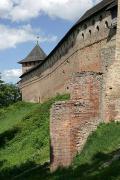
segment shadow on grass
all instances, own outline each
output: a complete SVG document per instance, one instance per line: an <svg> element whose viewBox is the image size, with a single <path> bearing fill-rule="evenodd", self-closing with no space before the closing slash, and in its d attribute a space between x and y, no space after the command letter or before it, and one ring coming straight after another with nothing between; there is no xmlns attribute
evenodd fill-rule
<svg viewBox="0 0 120 180"><path fill-rule="evenodd" d="M107 154L101 153L97 153L93 158L90 164L87 163L85 164L73 166L67 169L59 169L51 175L48 162L43 165L38 166L34 163L33 162L29 162L25 164L20 167L15 167L12 169L7 169L1 172L0 176L0 180L5 180L9 179L16 180L116 180L120 179L120 161L119 157L120 153L120 150Z"/></svg>
<svg viewBox="0 0 120 180"><path fill-rule="evenodd" d="M0 148L4 148L4 147L8 141L12 140L20 130L20 128L16 127L11 129L7 131L5 131L5 132L0 134Z"/></svg>
<svg viewBox="0 0 120 180"><path fill-rule="evenodd" d="M28 162L24 164L19 167L14 167L10 169L11 168L7 169L7 168L1 171L0 174L0 180L26 180L27 178L32 180L33 179L42 179L40 178L44 179L49 176L49 167L48 163L46 163L43 165L39 165L39 166L37 165L33 162Z"/></svg>
<svg viewBox="0 0 120 180"><path fill-rule="evenodd" d="M120 153L119 150L108 154L100 153L96 154L93 158L91 163L90 164L86 163L86 164L79 165L76 167L71 167L68 169L60 169L56 172L54 174L56 180L60 180L64 179L71 180L114 180L112 179L116 180L118 179L120 180L120 160L118 154ZM116 156L117 158L114 157Z"/></svg>

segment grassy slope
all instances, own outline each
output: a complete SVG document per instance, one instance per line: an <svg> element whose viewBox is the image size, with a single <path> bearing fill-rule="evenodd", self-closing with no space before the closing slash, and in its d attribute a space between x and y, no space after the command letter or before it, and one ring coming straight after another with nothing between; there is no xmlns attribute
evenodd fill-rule
<svg viewBox="0 0 120 180"><path fill-rule="evenodd" d="M120 154L120 149L119 151L120 145L120 124L118 123L112 123L108 124L103 124L99 126L96 132L95 132L89 137L87 142L81 154L78 154L74 160L73 164L72 165L69 169L63 170L59 170L54 174L53 179L67 179L72 180L76 179L85 180L116 180L120 179L120 161L119 159L115 159L113 160L114 155Z"/></svg>
<svg viewBox="0 0 120 180"><path fill-rule="evenodd" d="M44 163L49 161L49 110L52 104L57 100L68 99L68 96L58 96L58 97L47 102L41 105L40 104L20 103L16 104L16 106L12 106L3 112L1 116L0 121L4 121L0 130L0 171L1 169L0 179L6 180L11 178L9 177L17 177L14 179L21 180L67 180L120 180L120 161L118 157L120 154L120 123L103 124L98 127L97 131L92 134L89 138L81 154L76 157L72 165L69 169L61 169L54 173L50 175L49 165ZM17 108L22 115L14 117ZM13 115L13 117L14 121L11 121ZM21 118L17 118L21 116Z"/></svg>
<svg viewBox="0 0 120 180"><path fill-rule="evenodd" d="M35 167L38 164L42 164L49 161L49 118L51 105L56 101L69 99L69 95L64 95L62 96L58 95L57 97L50 100L42 104L36 104L21 102L15 104L6 109L1 109L0 112L0 171L1 169L0 179L8 179L13 173L13 177L14 176L20 173L29 168Z"/></svg>
<svg viewBox="0 0 120 180"><path fill-rule="evenodd" d="M8 130L17 124L28 114L32 111L36 109L39 105L38 104L34 104L30 103L18 102L20 103L17 103L14 105L9 106L8 108L0 109L0 135L3 131L4 132Z"/></svg>
<svg viewBox="0 0 120 180"><path fill-rule="evenodd" d="M60 169L56 172L52 174L50 174L49 169L47 165L41 166L33 170L27 172L18 178L16 179L19 180L43 180L41 179L48 180L120 180L120 157L119 159L120 153L120 123L112 123L108 124L103 124L98 127L97 131L92 134L88 139L88 141L81 154L78 154L73 163L71 167L67 169Z"/></svg>

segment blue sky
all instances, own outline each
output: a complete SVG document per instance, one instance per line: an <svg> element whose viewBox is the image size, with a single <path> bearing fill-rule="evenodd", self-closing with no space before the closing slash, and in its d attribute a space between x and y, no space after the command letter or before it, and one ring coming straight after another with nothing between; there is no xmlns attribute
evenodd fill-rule
<svg viewBox="0 0 120 180"><path fill-rule="evenodd" d="M18 77L20 76L21 72L21 66L17 62L26 57L28 53L32 50L36 43L36 38L39 34L39 44L48 55L50 52L76 21L85 11L100 0L41 0L1 0L0 3L0 72L2 73L2 77L6 82L10 82L14 83L18 81Z"/></svg>

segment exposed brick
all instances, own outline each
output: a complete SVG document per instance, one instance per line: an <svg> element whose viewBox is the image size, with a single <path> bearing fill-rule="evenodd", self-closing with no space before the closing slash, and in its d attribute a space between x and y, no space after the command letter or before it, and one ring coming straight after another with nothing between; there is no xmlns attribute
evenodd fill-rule
<svg viewBox="0 0 120 180"><path fill-rule="evenodd" d="M79 73L75 74L73 79L70 85L71 91L71 100L66 102L59 102L55 104L52 108L51 113L50 127L51 145L51 169L52 171L59 167L60 166L65 167L70 165L74 157L78 151L82 150L83 146L86 141L88 136L92 131L96 129L97 125L101 122L100 109L100 104L102 103L100 98L102 89L101 84L102 86L102 77L103 76L98 73L89 72L85 72L83 73Z"/></svg>

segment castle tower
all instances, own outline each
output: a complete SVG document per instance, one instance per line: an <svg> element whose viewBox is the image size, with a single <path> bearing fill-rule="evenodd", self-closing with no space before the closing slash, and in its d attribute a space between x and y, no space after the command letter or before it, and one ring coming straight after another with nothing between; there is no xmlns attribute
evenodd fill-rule
<svg viewBox="0 0 120 180"><path fill-rule="evenodd" d="M115 59L113 63L108 71L106 79L106 95L105 93L106 99L106 110L105 112L107 121L114 120L120 120L120 0L118 0L118 7L117 24L116 42L116 44Z"/></svg>
<svg viewBox="0 0 120 180"><path fill-rule="evenodd" d="M38 41L36 45L37 46L35 46L31 52L30 52L26 58L19 62L17 63L22 64L22 72L23 74L30 69L36 66L41 63L43 63L41 62L45 59L46 55L45 53L41 48L38 43Z"/></svg>

